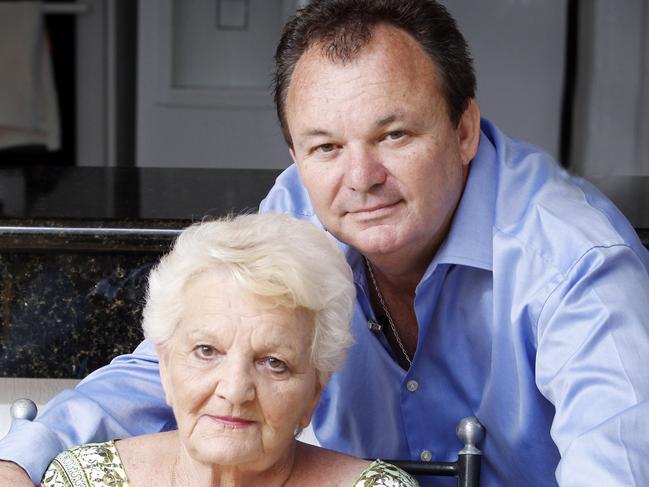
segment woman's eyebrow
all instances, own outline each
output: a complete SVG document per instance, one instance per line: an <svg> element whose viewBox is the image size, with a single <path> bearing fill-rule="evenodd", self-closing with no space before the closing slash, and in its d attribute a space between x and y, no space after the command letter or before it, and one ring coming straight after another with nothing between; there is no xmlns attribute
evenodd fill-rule
<svg viewBox="0 0 649 487"><path fill-rule="evenodd" d="M200 339L213 339L218 338L219 334L215 333L208 329L201 327L189 330L185 336L191 340Z"/></svg>
<svg viewBox="0 0 649 487"><path fill-rule="evenodd" d="M258 349L260 351L266 352L273 351L296 353L300 347L297 347L293 344L280 340L275 340L271 339L259 344Z"/></svg>

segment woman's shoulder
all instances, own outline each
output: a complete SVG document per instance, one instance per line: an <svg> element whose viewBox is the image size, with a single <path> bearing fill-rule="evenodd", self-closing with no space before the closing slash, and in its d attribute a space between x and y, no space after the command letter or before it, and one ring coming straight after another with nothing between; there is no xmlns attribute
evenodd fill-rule
<svg viewBox="0 0 649 487"><path fill-rule="evenodd" d="M169 470L174 459L179 450L179 443L177 430L131 437L117 442L117 446L123 463L128 474L130 483L134 486L164 484L168 481Z"/></svg>
<svg viewBox="0 0 649 487"><path fill-rule="evenodd" d="M389 487L416 487L419 485L416 479L401 469L391 464L378 460L374 460L363 472L354 485L354 487L376 486Z"/></svg>
<svg viewBox="0 0 649 487"><path fill-rule="evenodd" d="M86 487L105 484L117 487L130 487L121 459L113 441L100 443L91 443L79 446L63 451L51 462L46 471L41 482L42 487L66 487L72 485Z"/></svg>
<svg viewBox="0 0 649 487"><path fill-rule="evenodd" d="M302 468L301 474L297 476L295 485L322 485L318 483L313 483L313 479L327 479L329 485L363 487L367 486L402 487L415 487L419 485L415 479L402 470L388 463L378 460L372 462L316 446L300 444L297 459Z"/></svg>

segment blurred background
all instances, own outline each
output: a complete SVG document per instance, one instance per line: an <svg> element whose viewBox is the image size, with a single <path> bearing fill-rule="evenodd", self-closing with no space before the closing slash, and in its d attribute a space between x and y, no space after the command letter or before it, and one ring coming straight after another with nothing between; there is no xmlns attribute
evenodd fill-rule
<svg viewBox="0 0 649 487"><path fill-rule="evenodd" d="M49 139L35 141L0 138L0 162L49 165L175 167L284 168L290 162L275 117L270 91L273 52L285 19L307 0L104 0L52 1L45 2L1 1L0 54L0 134L20 122L23 113L15 113L13 123L7 105L19 98L35 118L44 105L52 108L51 124L39 127L51 130ZM649 165L643 156L649 144L649 28L649 7L644 0L552 0L449 0L444 1L469 41L478 73L478 97L483 113L510 134L534 142L580 173L599 175L647 175ZM41 84L49 89L24 89L27 83Z"/></svg>

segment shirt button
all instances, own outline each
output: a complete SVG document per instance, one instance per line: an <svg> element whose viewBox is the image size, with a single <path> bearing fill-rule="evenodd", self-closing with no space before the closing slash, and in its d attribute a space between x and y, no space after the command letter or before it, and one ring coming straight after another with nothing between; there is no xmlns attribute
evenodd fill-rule
<svg viewBox="0 0 649 487"><path fill-rule="evenodd" d="M415 392L418 389L419 385L417 381L415 380L409 380L406 385L407 390L411 392Z"/></svg>
<svg viewBox="0 0 649 487"><path fill-rule="evenodd" d="M430 462L432 459L432 453L428 450L423 450L420 455L420 459L425 462Z"/></svg>

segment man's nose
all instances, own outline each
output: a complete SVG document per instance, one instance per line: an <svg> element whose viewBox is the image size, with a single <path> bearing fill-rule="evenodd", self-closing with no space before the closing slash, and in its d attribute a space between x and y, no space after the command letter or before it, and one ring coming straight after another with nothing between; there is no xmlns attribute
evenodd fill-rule
<svg viewBox="0 0 649 487"><path fill-rule="evenodd" d="M255 385L253 375L254 368L249 364L245 358L233 357L226 356L225 360L219 365L219 376L215 391L218 396L234 405L241 405L253 400L255 397Z"/></svg>
<svg viewBox="0 0 649 487"><path fill-rule="evenodd" d="M348 160L346 161L345 172L345 182L346 186L354 191L361 192L367 192L373 187L384 183L387 175L387 171L375 149L365 146L350 147L347 153Z"/></svg>

